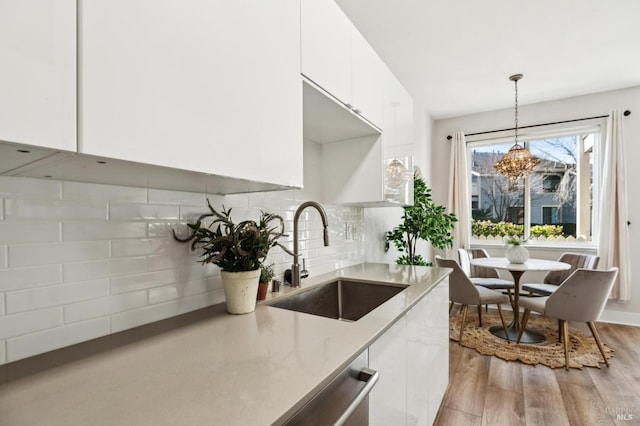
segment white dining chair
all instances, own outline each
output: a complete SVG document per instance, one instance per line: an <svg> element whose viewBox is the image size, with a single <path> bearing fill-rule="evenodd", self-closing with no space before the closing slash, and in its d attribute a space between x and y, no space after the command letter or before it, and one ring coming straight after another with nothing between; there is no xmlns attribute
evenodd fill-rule
<svg viewBox="0 0 640 426"><path fill-rule="evenodd" d="M614 267L608 270L576 269L550 296L542 297L521 297L518 302L524 310L520 332L516 341L519 343L530 316L531 311L538 312L544 316L558 319L560 323L565 355L565 369L569 369L568 346L569 342L568 333L568 321L586 322L590 329L606 365L609 366L595 323L601 315L618 273L618 268Z"/></svg>

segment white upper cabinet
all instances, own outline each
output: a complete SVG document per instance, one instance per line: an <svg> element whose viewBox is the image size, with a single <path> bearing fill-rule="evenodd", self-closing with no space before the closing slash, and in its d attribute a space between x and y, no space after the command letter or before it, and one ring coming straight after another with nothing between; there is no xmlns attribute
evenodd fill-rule
<svg viewBox="0 0 640 426"><path fill-rule="evenodd" d="M186 3L178 0L151 2L143 0L80 0L80 97L81 103L79 151L86 154L294 187L302 186L302 85L300 81L300 4L290 0L262 1L195 0Z"/></svg>
<svg viewBox="0 0 640 426"><path fill-rule="evenodd" d="M384 63L353 25L334 0L301 0L301 72L307 78L341 102L354 112L378 127L382 129L382 78Z"/></svg>
<svg viewBox="0 0 640 426"><path fill-rule="evenodd" d="M59 150L76 151L76 0L1 0L0 8L0 140Z"/></svg>
<svg viewBox="0 0 640 426"><path fill-rule="evenodd" d="M301 6L301 48L302 52L301 65L301 73L345 104L351 104L351 42L352 24L344 13L333 0L300 0Z"/></svg>

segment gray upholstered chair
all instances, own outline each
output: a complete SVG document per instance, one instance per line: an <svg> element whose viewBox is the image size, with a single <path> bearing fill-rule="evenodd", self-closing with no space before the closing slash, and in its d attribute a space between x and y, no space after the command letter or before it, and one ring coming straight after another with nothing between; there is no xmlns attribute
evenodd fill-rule
<svg viewBox="0 0 640 426"><path fill-rule="evenodd" d="M514 282L509 280L501 279L498 273L495 269L475 266L470 263L471 259L476 258L489 258L488 253L483 249L458 249L458 255L460 267L470 279L473 284L494 290L506 290L508 295L510 304L513 305L512 292L514 288Z"/></svg>
<svg viewBox="0 0 640 426"><path fill-rule="evenodd" d="M518 304L524 308L521 326L517 341L520 342L521 335L527 324L531 311L537 312L545 316L558 319L560 321L565 354L565 368L568 369L568 321L587 322L606 365L609 366L595 324L602 312L615 281L619 269L614 267L608 270L577 269L548 297L521 297Z"/></svg>
<svg viewBox="0 0 640 426"><path fill-rule="evenodd" d="M452 259L446 259L436 256L435 259L437 267L443 267L452 268L453 272L449 277L449 283L450 313L454 303L458 303L462 305L462 319L460 327L460 334L459 343L461 343L467 315L468 305L478 305L479 324L481 327L481 306L488 304L496 304L507 339L508 335L501 306L502 303L509 303L509 298L505 295L490 289L479 286L475 286L461 268L457 261Z"/></svg>
<svg viewBox="0 0 640 426"><path fill-rule="evenodd" d="M521 289L530 293L545 296L552 294L558 287L568 277L578 268L587 269L596 269L599 261L599 256L586 254L572 253L567 252L561 255L558 261L571 264L571 266L568 270L560 271L553 271L548 273L545 277L543 283L527 283L521 284Z"/></svg>

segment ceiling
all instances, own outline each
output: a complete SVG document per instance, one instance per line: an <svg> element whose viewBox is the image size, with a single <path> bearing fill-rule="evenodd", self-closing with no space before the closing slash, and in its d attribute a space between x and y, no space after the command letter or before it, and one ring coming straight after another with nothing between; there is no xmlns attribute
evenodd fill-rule
<svg viewBox="0 0 640 426"><path fill-rule="evenodd" d="M405 86L434 120L509 107L514 103L513 83L508 80L509 75L521 73L525 76L518 84L520 104L534 103L640 85L640 0L464 0L335 0Z"/></svg>

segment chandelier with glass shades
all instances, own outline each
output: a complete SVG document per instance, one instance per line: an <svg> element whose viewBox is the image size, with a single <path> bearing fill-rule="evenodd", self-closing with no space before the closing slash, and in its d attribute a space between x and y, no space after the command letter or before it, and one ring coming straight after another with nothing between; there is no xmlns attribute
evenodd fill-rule
<svg viewBox="0 0 640 426"><path fill-rule="evenodd" d="M494 164L494 168L502 175L508 178L510 181L515 182L519 179L527 177L541 161L539 158L535 157L523 146L518 143L518 81L524 76L521 74L514 74L508 78L515 83L515 143L503 157L499 161Z"/></svg>

